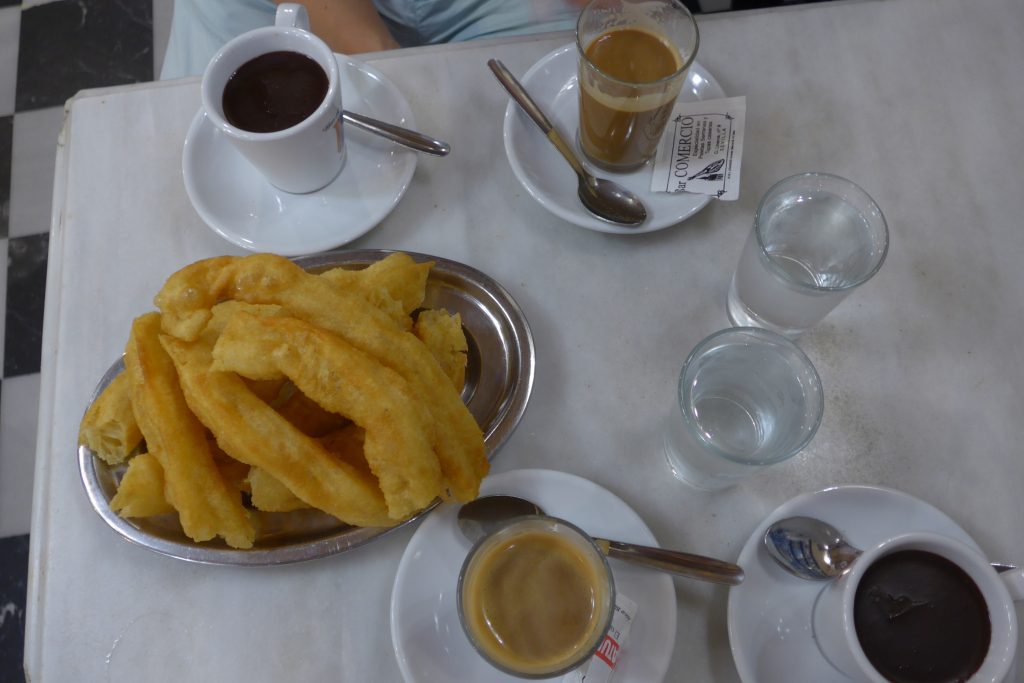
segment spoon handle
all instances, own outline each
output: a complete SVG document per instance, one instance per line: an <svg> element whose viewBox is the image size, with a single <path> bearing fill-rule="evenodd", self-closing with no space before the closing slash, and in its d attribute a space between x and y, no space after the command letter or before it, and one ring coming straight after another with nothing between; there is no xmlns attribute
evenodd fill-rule
<svg viewBox="0 0 1024 683"><path fill-rule="evenodd" d="M741 584L745 577L742 568L734 564L704 556L669 550L595 538L595 543L608 557L656 569L679 576L732 586Z"/></svg>
<svg viewBox="0 0 1024 683"><path fill-rule="evenodd" d="M538 126L569 163L577 174L582 177L586 172L573 152L538 105L501 61L496 59L490 59L487 64L498 80L517 103Z"/></svg>
<svg viewBox="0 0 1024 683"><path fill-rule="evenodd" d="M489 59L488 65L496 77L512 97L535 122L545 134L552 130L553 126L544 113L523 87L502 62L496 59Z"/></svg>
<svg viewBox="0 0 1024 683"><path fill-rule="evenodd" d="M450 151L450 146L446 143L408 129L359 114L343 110L342 117L346 123L375 134L414 150L437 156L446 156Z"/></svg>

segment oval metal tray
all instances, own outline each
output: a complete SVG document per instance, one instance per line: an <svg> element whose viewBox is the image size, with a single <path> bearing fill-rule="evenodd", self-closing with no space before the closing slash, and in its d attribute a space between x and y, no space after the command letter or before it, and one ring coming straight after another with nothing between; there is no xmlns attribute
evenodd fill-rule
<svg viewBox="0 0 1024 683"><path fill-rule="evenodd" d="M493 457L515 429L525 411L533 385L535 352L531 331L519 306L501 285L483 273L463 264L435 256L407 252L415 261L434 261L427 283L423 308L441 308L460 314L470 351L462 397L483 431L488 458ZM260 531L252 550L231 549L219 539L198 544L185 536L175 514L126 520L110 510L109 504L126 466L110 466L83 446L79 446L80 475L93 507L106 523L124 538L156 552L187 561L211 564L260 566L291 563L320 558L352 549L417 520L430 511L434 505L393 529L351 527L316 509L274 514L255 510ZM331 252L292 259L308 271L317 272L340 266L359 268L386 257L392 250L362 250ZM109 368L95 388L90 404L125 367L121 358Z"/></svg>

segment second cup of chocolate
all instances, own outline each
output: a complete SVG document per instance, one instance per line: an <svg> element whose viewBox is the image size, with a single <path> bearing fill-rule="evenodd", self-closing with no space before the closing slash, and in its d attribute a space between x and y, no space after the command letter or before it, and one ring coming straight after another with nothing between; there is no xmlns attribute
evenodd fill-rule
<svg viewBox="0 0 1024 683"><path fill-rule="evenodd" d="M970 683L997 683L1005 680L1013 662L1017 640L1017 626L1014 602L1024 599L1024 575L1019 568L998 575L983 556L962 543L940 535L928 533L909 533L888 539L864 551L846 574L826 585L813 607L813 638L827 660L850 679L870 683L917 681L924 683L963 681Z"/></svg>
<svg viewBox="0 0 1024 683"><path fill-rule="evenodd" d="M654 156L660 138L698 50L699 32L693 16L679 0L592 0L582 12L577 24L576 39L579 56L580 108L579 144L586 157L597 166L613 171L627 171L641 166Z"/></svg>

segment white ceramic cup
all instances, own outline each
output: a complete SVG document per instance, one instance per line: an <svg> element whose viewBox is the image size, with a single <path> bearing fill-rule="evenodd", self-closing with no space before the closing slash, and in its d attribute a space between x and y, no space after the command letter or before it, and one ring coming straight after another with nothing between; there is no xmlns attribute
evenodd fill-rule
<svg viewBox="0 0 1024 683"><path fill-rule="evenodd" d="M341 120L342 98L339 69L332 51L325 43L309 31L308 15L303 5L287 3L278 6L274 26L255 29L233 39L218 51L205 70L201 86L202 105L208 118L267 179L273 185L286 192L307 193L323 188L337 176L345 162L345 147ZM242 65L259 56L273 51L291 51L305 55L317 63L328 76L328 90L322 103L311 115L296 125L279 131L264 133L246 131L230 124L225 118L222 103L224 88L230 78Z"/></svg>
<svg viewBox="0 0 1024 683"><path fill-rule="evenodd" d="M815 603L813 615L814 636L820 650L831 664L853 680L874 683L886 683L886 679L871 665L858 639L854 622L854 599L862 577L877 560L898 551L909 550L927 551L948 559L962 569L977 585L986 603L991 621L991 638L988 653L969 683L1000 683L1005 679L1013 663L1017 641L1017 624L1014 602L1024 600L1024 570L1016 569L999 575L983 556L964 544L940 535L928 533L911 533L890 538L866 551L856 559L848 572L825 587Z"/></svg>

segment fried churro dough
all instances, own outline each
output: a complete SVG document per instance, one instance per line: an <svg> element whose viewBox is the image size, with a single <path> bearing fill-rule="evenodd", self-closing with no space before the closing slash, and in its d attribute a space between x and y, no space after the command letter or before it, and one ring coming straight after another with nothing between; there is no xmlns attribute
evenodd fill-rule
<svg viewBox="0 0 1024 683"><path fill-rule="evenodd" d="M125 461L143 438L135 417L131 403L131 386L127 373L122 372L112 380L89 408L80 425L79 443L86 446L110 465L115 465Z"/></svg>
<svg viewBox="0 0 1024 683"><path fill-rule="evenodd" d="M341 428L350 422L347 418L327 410L319 405L300 391L292 386L292 393L276 408L279 413L306 435L314 437L320 437L335 431Z"/></svg>
<svg viewBox="0 0 1024 683"><path fill-rule="evenodd" d="M251 488L251 500L257 509L273 512L284 512L310 508L307 504L293 494L286 486L258 467L251 467L246 480ZM364 431L355 424L350 424L318 439L321 444L334 456L351 465L368 476L373 476L363 453Z"/></svg>
<svg viewBox="0 0 1024 683"><path fill-rule="evenodd" d="M140 453L129 460L127 468L110 503L111 509L124 517L147 517L176 512L175 508L168 502L165 491L166 485L162 468L152 453ZM219 451L214 444L211 448L217 468L230 490L248 490L248 486L244 481L250 469L247 465L234 460Z"/></svg>
<svg viewBox="0 0 1024 683"><path fill-rule="evenodd" d="M292 493L290 489L266 471L259 467L251 467L245 480L250 488L252 505L259 510L269 512L288 512L301 509L308 509L310 506Z"/></svg>
<svg viewBox="0 0 1024 683"><path fill-rule="evenodd" d="M334 456L367 473L371 471L364 452L365 438L365 431L353 422L344 427L319 438L320 443L331 452Z"/></svg>
<svg viewBox="0 0 1024 683"><path fill-rule="evenodd" d="M110 508L123 517L146 517L175 512L174 508L167 500L165 493L165 480L162 468L152 453L141 453L131 459L114 496L110 502Z"/></svg>
<svg viewBox="0 0 1024 683"><path fill-rule="evenodd" d="M437 360L445 374L451 381L456 390L461 392L465 383L465 375L468 359L468 344L462 329L461 316L457 313L451 315L444 309L423 310L417 318L412 332L423 342Z"/></svg>
<svg viewBox="0 0 1024 683"><path fill-rule="evenodd" d="M467 501L476 497L480 481L489 469L480 429L436 360L418 338L398 327L393 319L370 304L361 296L344 291L325 278L309 274L282 256L259 254L242 258L223 257L196 262L172 275L155 299L163 314L164 332L186 341L192 341L199 335L211 315L209 308L225 297L255 303L279 305L290 315L334 333L405 378L415 394L427 407L434 419L436 440L434 445L448 489L457 500Z"/></svg>
<svg viewBox="0 0 1024 683"><path fill-rule="evenodd" d="M163 334L161 341L173 360L189 407L213 433L220 447L234 459L265 470L304 502L328 513L349 524L370 527L395 525L396 521L390 518L382 495L375 480L334 457L314 439L303 434L249 390L241 378L233 373L212 370L211 348L205 343L188 343Z"/></svg>
<svg viewBox="0 0 1024 683"><path fill-rule="evenodd" d="M283 375L289 378L301 392L329 411L347 417L365 430L364 455L379 483L392 518L402 520L432 502L442 492L442 477L438 461L431 446L431 418L425 407L412 393L402 377L335 335L299 320L290 318L261 318L240 312L228 323L213 350L214 370L231 371L253 379L274 379Z"/></svg>
<svg viewBox="0 0 1024 683"><path fill-rule="evenodd" d="M231 490L220 475L207 444L204 427L189 410L179 384L175 367L159 340L161 320L158 313L149 313L134 320L125 353L126 372L130 381L133 410L147 444L148 451L155 457L163 471L166 497L178 512L182 527L186 534L195 541L204 541L220 535L231 547L248 548L254 543L255 531L236 491Z"/></svg>
<svg viewBox="0 0 1024 683"><path fill-rule="evenodd" d="M399 308L406 317L422 305L425 295L427 279L433 262L417 263L407 254L396 252L360 270L352 270L339 267L324 272L320 276L345 287L353 288L360 293L371 303L381 308L390 309L393 302L397 302Z"/></svg>

